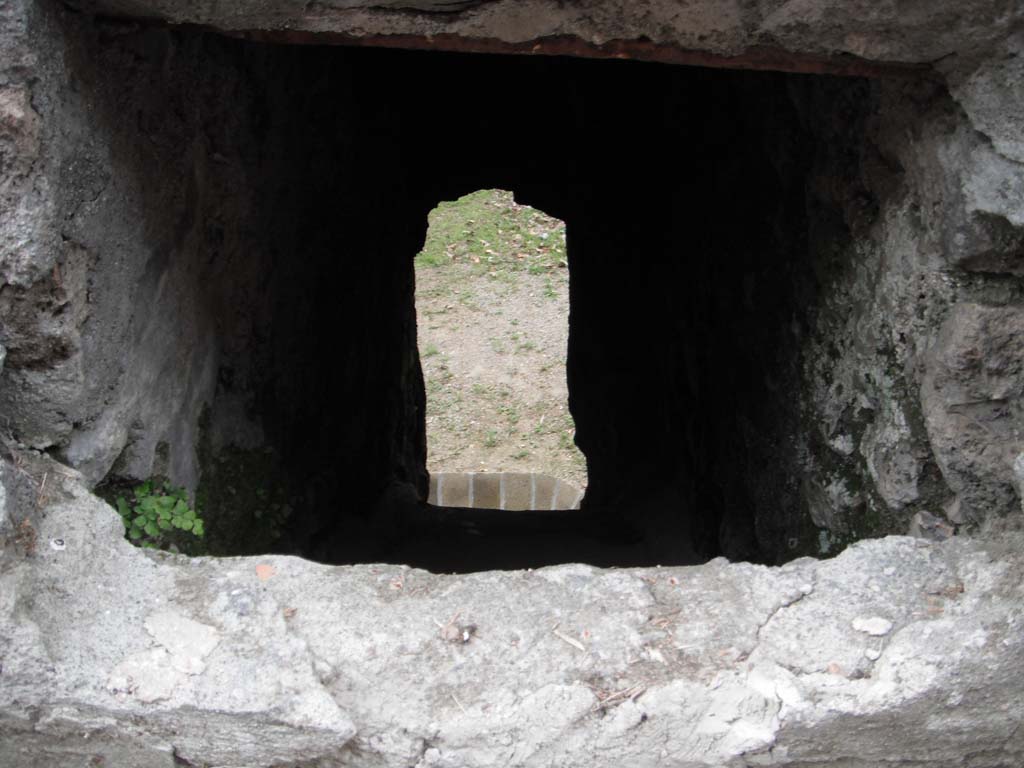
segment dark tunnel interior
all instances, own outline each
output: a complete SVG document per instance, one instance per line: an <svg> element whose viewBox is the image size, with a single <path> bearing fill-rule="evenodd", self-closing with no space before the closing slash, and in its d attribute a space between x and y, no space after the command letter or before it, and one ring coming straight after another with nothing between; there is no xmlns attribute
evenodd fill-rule
<svg viewBox="0 0 1024 768"><path fill-rule="evenodd" d="M202 413L200 502L206 515L208 554L294 553L328 563L399 562L450 573L582 561L604 566L698 562L717 556L773 563L789 557L786 543L805 523L792 473L793 431L801 427L796 389L802 361L793 319L811 311L831 247L851 236L840 209L814 190L823 164L850 172L837 182L856 190L857 149L852 139L872 103L872 82L859 79L548 57L482 55L260 44L202 36L192 52L242 72L228 95L212 67L196 73L190 98L221 99L204 117L210 161L186 204L202 219L204 256L195 277L216 327L218 370L215 396ZM570 277L570 328L567 370L570 404L590 482L579 512L495 513L426 506L424 390L416 343L413 259L424 241L428 212L439 202L493 186L513 190L517 200L566 221Z"/></svg>

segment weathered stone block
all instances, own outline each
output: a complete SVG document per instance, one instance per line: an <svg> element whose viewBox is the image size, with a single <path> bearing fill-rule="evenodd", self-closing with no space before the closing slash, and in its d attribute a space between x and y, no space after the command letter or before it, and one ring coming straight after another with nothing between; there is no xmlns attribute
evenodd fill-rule
<svg viewBox="0 0 1024 768"><path fill-rule="evenodd" d="M799 560L777 569L715 561L699 567L611 570L571 565L525 572L440 576L400 566L329 567L290 557L190 559L135 549L124 540L118 516L57 465L26 459L22 471L35 478L49 474L48 499L33 517L40 545L31 557L8 545L0 556L0 635L4 640L0 712L0 761L12 768L71 764L265 766L288 764L410 766L616 766L831 765L864 768L900 761L937 768L961 766L968 755L986 754L986 766L1013 766L1023 760L1024 639L1017 626L1024 549L1016 538L986 544L959 539L937 544L900 537L860 543L831 561Z"/></svg>
<svg viewBox="0 0 1024 768"><path fill-rule="evenodd" d="M520 511L529 510L563 510L578 509L582 491L556 478L538 473L499 472L495 473L458 473L442 472L431 475L429 491L427 501L432 504L450 507L470 507Z"/></svg>
<svg viewBox="0 0 1024 768"><path fill-rule="evenodd" d="M1024 417L1024 309L1018 306L986 306L970 302L955 305L938 333L928 358L921 394L926 423L935 455L946 481L975 520L993 512L1007 513L1020 507L1013 466L1022 448L1020 428Z"/></svg>

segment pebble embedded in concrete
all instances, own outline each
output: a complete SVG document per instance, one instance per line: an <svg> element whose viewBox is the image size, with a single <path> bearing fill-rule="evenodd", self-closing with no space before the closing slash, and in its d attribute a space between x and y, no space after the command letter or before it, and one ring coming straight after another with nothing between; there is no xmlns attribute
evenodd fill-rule
<svg viewBox="0 0 1024 768"><path fill-rule="evenodd" d="M876 617L859 617L853 620L852 625L854 629L872 636L879 637L887 635L892 630L893 626L892 622L882 617L874 616Z"/></svg>

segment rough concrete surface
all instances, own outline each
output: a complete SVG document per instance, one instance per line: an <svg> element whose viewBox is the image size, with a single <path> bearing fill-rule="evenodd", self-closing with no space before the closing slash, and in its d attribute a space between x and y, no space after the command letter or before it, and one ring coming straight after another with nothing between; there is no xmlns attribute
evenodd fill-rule
<svg viewBox="0 0 1024 768"><path fill-rule="evenodd" d="M34 552L26 552L10 539L25 509L12 510L0 572L0 763L11 768L72 765L149 766L745 766L1018 766L1024 757L1024 633L1020 608L1024 590L1024 561L1017 537L998 543L955 539L941 544L899 537L859 543L831 561L798 560L778 569L716 561L700 567L609 570L570 565L532 571L442 576L398 566L327 567L288 557L190 560L136 549L124 540L118 514L84 490L75 472L31 458L18 469L4 463L4 476L50 477L42 507L29 516L37 537Z"/></svg>
<svg viewBox="0 0 1024 768"><path fill-rule="evenodd" d="M173 0L75 0L74 5L94 12L203 25L234 32L263 31L303 40L302 33L339 34L350 40L369 39L384 45L390 37L441 49L473 47L473 40L490 44L493 50L511 50L525 43L524 51L543 51L553 38L573 41L568 48L551 50L588 55L624 54L655 59L672 55L657 49L697 52L750 64L757 61L750 50L763 48L778 52L770 61L800 68L800 57L822 57L833 62L806 63L801 66L822 71L839 67L844 56L872 62L925 64L986 49L1024 16L1020 5L1006 0L976 0L939 5L923 0L907 3L879 4L870 0L776 0L749 4L732 0L651 1L640 4L621 0L575 3L505 0L450 2L381 2L374 0L259 2L198 4ZM642 44L625 52L607 44L632 41Z"/></svg>
<svg viewBox="0 0 1024 768"><path fill-rule="evenodd" d="M1024 450L1020 428L1023 422L1024 372L1021 363L1024 358L1024 315L1018 307L988 307L964 302L953 307L932 350L922 388L922 402L932 444L944 476L956 492L960 515L967 519L983 517L972 511L1016 507L1017 497L1012 466Z"/></svg>

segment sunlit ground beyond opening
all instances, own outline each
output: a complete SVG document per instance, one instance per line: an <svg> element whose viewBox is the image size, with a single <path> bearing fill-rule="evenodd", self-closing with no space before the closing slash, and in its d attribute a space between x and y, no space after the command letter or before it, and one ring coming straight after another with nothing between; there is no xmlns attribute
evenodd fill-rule
<svg viewBox="0 0 1024 768"><path fill-rule="evenodd" d="M568 331L568 277L564 223L532 208L516 204L510 191L481 190L452 202L443 202L430 213L427 240L416 261L418 340L426 387L428 462L429 472L535 472L551 475L582 489L586 486L585 460L573 442L574 426L568 409L565 367Z"/></svg>

